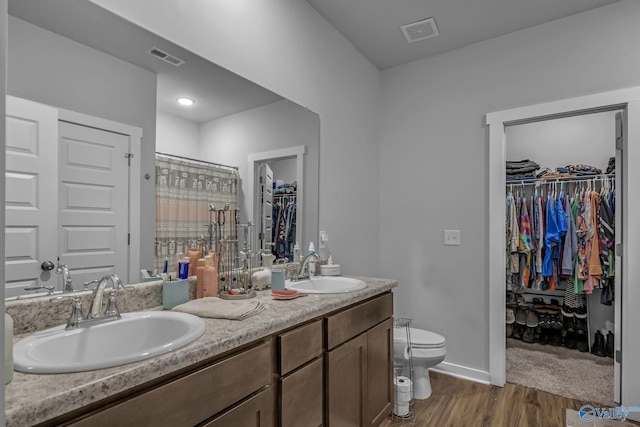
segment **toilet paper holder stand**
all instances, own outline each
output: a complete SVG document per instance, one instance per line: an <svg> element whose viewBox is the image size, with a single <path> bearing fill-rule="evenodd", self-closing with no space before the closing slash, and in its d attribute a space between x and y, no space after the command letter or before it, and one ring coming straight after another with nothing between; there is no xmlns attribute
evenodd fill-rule
<svg viewBox="0 0 640 427"><path fill-rule="evenodd" d="M411 350L410 324L412 319L408 318L394 318L394 337L398 337L406 339L406 345L409 350L405 353L408 357L405 356L403 362L397 362L394 357L394 403L392 408L391 417L394 421L411 421L415 420L413 381L413 368Z"/></svg>

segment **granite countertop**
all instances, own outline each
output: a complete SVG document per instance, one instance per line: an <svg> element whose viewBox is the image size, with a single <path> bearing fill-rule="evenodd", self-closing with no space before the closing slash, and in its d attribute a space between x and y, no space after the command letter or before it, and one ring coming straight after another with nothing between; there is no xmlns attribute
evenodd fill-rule
<svg viewBox="0 0 640 427"><path fill-rule="evenodd" d="M368 287L359 291L343 294L310 294L306 297L289 300L274 300L268 291L258 292L258 297L265 305L267 310L242 321L205 318L206 330L202 337L188 345L172 352L142 361L116 367L78 373L37 375L15 372L12 382L5 387L5 414L7 426L24 426L37 424L163 376L296 325L366 299L397 287L397 281L386 279L359 277L367 283Z"/></svg>

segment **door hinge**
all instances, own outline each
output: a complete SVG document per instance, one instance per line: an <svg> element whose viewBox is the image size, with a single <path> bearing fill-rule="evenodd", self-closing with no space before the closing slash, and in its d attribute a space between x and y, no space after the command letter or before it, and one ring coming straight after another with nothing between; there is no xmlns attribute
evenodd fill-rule
<svg viewBox="0 0 640 427"><path fill-rule="evenodd" d="M616 363L622 364L622 354L620 350L616 350L615 355L615 359Z"/></svg>
<svg viewBox="0 0 640 427"><path fill-rule="evenodd" d="M135 157L133 153L125 153L124 157L126 158L128 162L128 166L132 165L131 164L131 158Z"/></svg>
<svg viewBox="0 0 640 427"><path fill-rule="evenodd" d="M622 257L623 255L623 245L620 243L619 243L615 245L615 255L619 257Z"/></svg>
<svg viewBox="0 0 640 427"><path fill-rule="evenodd" d="M131 235L129 232L128 235L127 244L130 245L131 239Z"/></svg>

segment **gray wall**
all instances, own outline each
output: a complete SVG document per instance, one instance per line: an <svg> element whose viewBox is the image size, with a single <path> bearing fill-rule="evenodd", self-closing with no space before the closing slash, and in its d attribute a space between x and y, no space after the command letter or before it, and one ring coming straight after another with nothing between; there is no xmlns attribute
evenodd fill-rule
<svg viewBox="0 0 640 427"><path fill-rule="evenodd" d="M11 95L70 110L143 128L141 176L132 178L141 181L141 224L131 230L141 229L141 266L152 267L155 230L155 223L148 218L155 218L155 181L143 179L145 172L155 176L154 167L156 107L156 74L92 49L13 17L9 15L8 72L7 92Z"/></svg>
<svg viewBox="0 0 640 427"><path fill-rule="evenodd" d="M623 1L606 7L534 27L428 59L387 70L383 73L380 166L380 192L386 199L380 204L381 275L398 278L401 284L396 293L396 314L415 318L414 325L442 333L447 339L447 362L474 370L480 377L489 370L488 269L488 131L484 124L485 113L531 104L632 86L640 85L640 56L635 54L640 34L637 18L640 14L640 1ZM444 229L460 229L462 245L444 247L442 243ZM386 203L393 196L400 199L400 203Z"/></svg>

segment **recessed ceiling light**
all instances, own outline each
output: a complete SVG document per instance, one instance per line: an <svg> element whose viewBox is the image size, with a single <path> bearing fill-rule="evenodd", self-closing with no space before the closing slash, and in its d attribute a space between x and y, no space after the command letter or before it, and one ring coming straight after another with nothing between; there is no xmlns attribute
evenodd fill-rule
<svg viewBox="0 0 640 427"><path fill-rule="evenodd" d="M181 98L177 98L177 101L180 105L185 106L191 106L195 104L195 100L185 97L179 97Z"/></svg>

